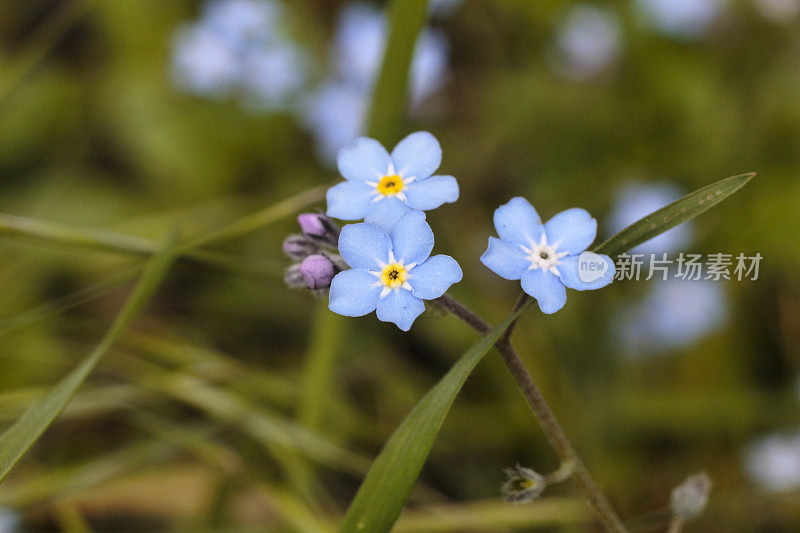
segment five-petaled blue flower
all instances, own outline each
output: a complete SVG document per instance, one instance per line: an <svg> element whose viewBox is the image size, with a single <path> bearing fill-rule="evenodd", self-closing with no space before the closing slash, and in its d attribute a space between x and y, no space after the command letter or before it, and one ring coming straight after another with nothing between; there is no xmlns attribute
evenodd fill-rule
<svg viewBox="0 0 800 533"><path fill-rule="evenodd" d="M544 224L533 206L523 197L515 197L494 212L494 224L500 239L490 237L487 251L481 257L481 262L506 280L520 280L524 291L537 300L540 308L544 313L554 313L562 308L566 302L566 287L579 290L597 289L609 284L613 280L615 269L613 261L607 256L588 252L581 254L596 238L597 222L588 212L579 208L568 209L556 215Z"/></svg>
<svg viewBox="0 0 800 533"><path fill-rule="evenodd" d="M451 285L463 279L461 268L452 257L445 255L429 257L434 243L434 236L423 212L414 210L404 215L397 223L390 235L380 227L369 223L350 224L342 229L339 240L339 253L352 269L340 272L333 279L330 290L329 307L333 312L347 316L362 316L377 310L378 320L395 323L401 330L408 331L414 321L425 309L423 300L435 299L443 295Z"/></svg>
<svg viewBox="0 0 800 533"><path fill-rule="evenodd" d="M327 191L327 216L346 220L360 220L377 225L390 233L399 218L411 210L430 210L458 199L459 191L455 178L451 176L431 176L441 163L442 151L437 139L429 132L419 131L411 134L398 143L390 155L378 141L364 137L357 138L351 145L342 149L339 153L337 161L339 171L347 181L336 185Z"/></svg>

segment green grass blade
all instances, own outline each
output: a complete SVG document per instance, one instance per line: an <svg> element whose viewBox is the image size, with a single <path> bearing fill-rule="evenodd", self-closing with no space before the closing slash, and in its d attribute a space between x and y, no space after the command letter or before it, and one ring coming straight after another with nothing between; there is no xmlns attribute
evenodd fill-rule
<svg viewBox="0 0 800 533"><path fill-rule="evenodd" d="M149 255L158 251L159 243L150 240L101 229L77 228L59 223L6 214L0 214L0 235L18 236L38 239L58 244L68 245L104 251L119 252L135 255Z"/></svg>
<svg viewBox="0 0 800 533"><path fill-rule="evenodd" d="M65 295L44 303L34 308L11 317L0 320L0 337L49 317L69 310L101 297L111 290L120 286L135 278L141 267L137 266L123 269L108 279Z"/></svg>
<svg viewBox="0 0 800 533"><path fill-rule="evenodd" d="M192 249L228 241L262 228L277 220L293 215L302 209L324 199L327 190L331 184L327 184L308 189L241 219L208 234L188 242L180 248L182 252L187 252Z"/></svg>
<svg viewBox="0 0 800 533"><path fill-rule="evenodd" d="M13 467L64 409L101 358L120 334L149 300L166 274L174 258L174 244L172 239L167 247L149 261L141 277L121 311L102 340L86 359L49 391L47 395L27 410L17 422L0 435L0 482L4 479Z"/></svg>
<svg viewBox="0 0 800 533"><path fill-rule="evenodd" d="M157 241L96 228L80 228L54 222L0 213L0 236L21 237L62 246L71 246L104 252L109 252L137 256L150 256L160 251L161 245ZM251 274L283 275L283 265L277 261L247 259L212 250L192 248L191 242L180 246L175 254L184 258L225 269ZM285 215L290 204L298 198L304 202L313 197L319 196L317 189L311 189L262 211L255 219L248 217L244 220L251 220L251 225L239 231L251 231Z"/></svg>
<svg viewBox="0 0 800 533"><path fill-rule="evenodd" d="M301 390L302 394L298 400L297 416L298 420L302 425L315 430L324 426L325 414L330 405L333 394L332 386L337 358L347 324L345 317L331 313L328 308L327 301L321 301L317 305L314 316L309 347L305 365Z"/></svg>
<svg viewBox="0 0 800 533"><path fill-rule="evenodd" d="M344 533L351 532L364 532L377 533L389 531L403 509L441 426L451 406L471 371L507 329L528 306L533 301L529 300L469 348L438 383L420 400L390 438L372 465L346 515L340 531Z"/></svg>
<svg viewBox="0 0 800 533"><path fill-rule="evenodd" d="M374 86L367 128L367 135L374 138L389 146L397 141L409 102L408 87L409 71L417 39L425 21L427 10L427 0L394 0L389 7L389 31L381 71Z"/></svg>
<svg viewBox="0 0 800 533"><path fill-rule="evenodd" d="M33 506L60 496L93 487L109 480L165 459L176 452L176 446L168 442L154 440L135 444L80 463L66 466L52 465L35 476L29 476L24 479L6 483L0 489L0 505L11 507Z"/></svg>
<svg viewBox="0 0 800 533"><path fill-rule="evenodd" d="M211 384L202 379L179 370L166 370L144 359L119 354L109 365L112 371L138 382L149 389L191 406L206 414L210 419L237 428L261 444L270 453L277 447L286 450L295 450L320 463L358 476L368 470L369 458L349 450L261 405L250 396Z"/></svg>
<svg viewBox="0 0 800 533"><path fill-rule="evenodd" d="M631 225L614 235L593 249L594 252L613 256L626 251L674 227L699 215L729 197L750 181L757 173L749 173L723 179L699 189L654 212Z"/></svg>

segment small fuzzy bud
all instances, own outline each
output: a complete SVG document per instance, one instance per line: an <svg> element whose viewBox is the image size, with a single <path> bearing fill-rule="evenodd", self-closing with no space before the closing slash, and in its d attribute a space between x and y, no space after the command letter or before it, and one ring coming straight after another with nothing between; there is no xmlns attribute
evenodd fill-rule
<svg viewBox="0 0 800 533"><path fill-rule="evenodd" d="M312 290L326 288L330 286L331 281L335 274L335 268L331 260L324 256L319 254L316 254L307 256L300 264L299 270L305 281L307 287Z"/></svg>
<svg viewBox="0 0 800 533"><path fill-rule="evenodd" d="M531 469L517 465L513 468L505 469L505 473L507 478L501 489L502 494L504 501L514 504L520 504L529 502L539 497L546 487L547 483L543 476Z"/></svg>
<svg viewBox="0 0 800 533"><path fill-rule="evenodd" d="M297 218L298 223L303 234L313 239L321 241L329 245L334 246L338 245L339 229L336 225L330 218L323 214L315 213L302 213Z"/></svg>
<svg viewBox="0 0 800 533"><path fill-rule="evenodd" d="M287 286L291 288L306 288L306 282L303 276L300 271L300 266L297 262L288 267L286 271L285 270L284 280Z"/></svg>
<svg viewBox="0 0 800 533"><path fill-rule="evenodd" d="M671 496L671 506L673 514L683 520L690 520L700 515L707 505L710 491L712 487L712 479L704 472L689 477L682 483L673 489Z"/></svg>
<svg viewBox="0 0 800 533"><path fill-rule="evenodd" d="M308 237L304 235L295 234L289 236L283 241L282 248L285 254L290 258L297 261L301 261L309 255L317 253L319 249L318 245Z"/></svg>

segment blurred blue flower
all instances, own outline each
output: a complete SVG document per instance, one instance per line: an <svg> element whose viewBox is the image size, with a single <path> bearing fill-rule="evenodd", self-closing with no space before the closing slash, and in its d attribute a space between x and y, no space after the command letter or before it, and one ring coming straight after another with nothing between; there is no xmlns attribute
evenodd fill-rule
<svg viewBox="0 0 800 533"><path fill-rule="evenodd" d="M304 106L305 112L303 119L306 125L312 132L317 142L317 151L323 160L331 162L335 161L339 150L351 143L363 130L363 123L367 110L369 93L340 82L328 82L320 87Z"/></svg>
<svg viewBox="0 0 800 533"><path fill-rule="evenodd" d="M383 12L373 5L360 2L353 2L345 5L340 12L335 30L332 54L333 67L336 77L354 87L365 90L370 89L377 74L383 54L384 41L386 36L385 19Z"/></svg>
<svg viewBox="0 0 800 533"><path fill-rule="evenodd" d="M483 264L502 277L509 280L521 280L522 289L537 301L542 312L550 314L560 310L566 302L566 287L581 290L592 290L606 286L613 280L615 269L614 263L608 256L590 253L580 254L595 240L597 225L596 220L585 210L578 208L569 209L556 215L543 225L533 206L523 197L515 197L494 212L494 224L500 238L490 237L487 251L480 257ZM578 270L590 262L595 266L599 263L596 277Z"/></svg>
<svg viewBox="0 0 800 533"><path fill-rule="evenodd" d="M453 176L431 176L441 163L442 154L440 145L434 136L428 132L420 131L409 135L397 144L390 155L378 141L364 137L358 138L349 146L340 151L337 161L339 170L346 181L327 190L327 216L347 220L356 220L364 218L366 222L380 225L385 231L391 231L397 221L411 209L426 211L457 200L459 193L458 184Z"/></svg>
<svg viewBox="0 0 800 533"><path fill-rule="evenodd" d="M587 4L574 4L569 10L558 28L554 61L556 69L570 78L584 80L591 78L607 70L618 58L621 46L621 25L617 17L612 11Z"/></svg>
<svg viewBox="0 0 800 533"><path fill-rule="evenodd" d="M662 33L685 38L697 38L702 37L719 17L727 0L636 0L637 6L646 22Z"/></svg>
<svg viewBox="0 0 800 533"><path fill-rule="evenodd" d="M370 92L380 67L387 35L386 18L384 12L370 4L355 2L345 5L339 18L334 39L333 58L335 75L340 80L354 87ZM412 101L419 102L443 86L447 76L447 66L449 54L449 44L447 38L440 32L426 28L421 33L416 45L410 72L411 93Z"/></svg>
<svg viewBox="0 0 800 533"><path fill-rule="evenodd" d="M363 316L376 310L378 320L395 323L401 330L408 331L416 318L423 312L425 307L423 301L437 298L443 295L451 285L463 279L461 268L453 258L446 255L429 256L434 244L434 236L421 211L411 211L400 219L393 231L389 234L376 225L365 223L347 225L342 230L339 241L339 251L343 259L352 269L338 273L333 279L330 290L329 307L333 312L346 316Z"/></svg>
<svg viewBox="0 0 800 533"><path fill-rule="evenodd" d="M614 196L616 200L609 217L611 233L615 233L657 210L676 200L682 196L681 191L671 183L631 183L624 185L616 191ZM632 249L630 253L646 254L672 252L676 251L689 244L693 237L694 228L691 222L687 222L675 227Z"/></svg>
<svg viewBox="0 0 800 533"><path fill-rule="evenodd" d="M800 488L800 433L792 434L775 434L764 437L751 444L745 451L744 457L745 469L750 478L764 489L775 492L786 491Z"/></svg>
<svg viewBox="0 0 800 533"><path fill-rule="evenodd" d="M304 87L307 77L307 72L305 67L306 59L300 48L284 42L267 47L248 50L243 56L243 74L241 82L246 102L253 107L262 109L273 110L284 108L289 104L295 94Z"/></svg>
<svg viewBox="0 0 800 533"><path fill-rule="evenodd" d="M0 533L12 533L21 531L21 518L19 513L13 509L8 507L0 508Z"/></svg>
<svg viewBox="0 0 800 533"><path fill-rule="evenodd" d="M308 78L308 63L304 52L283 33L286 25L282 4L273 0L215 0L206 4L201 18L197 23L178 29L173 48L173 73L178 86L195 94L216 97L239 94L250 108L275 110L289 106Z"/></svg>
<svg viewBox="0 0 800 533"><path fill-rule="evenodd" d="M241 73L241 67L238 63L236 50L216 33L203 26L182 26L176 33L173 44L172 71L175 84L182 89L197 95L219 97L229 94L237 84Z"/></svg>
<svg viewBox="0 0 800 533"><path fill-rule="evenodd" d="M727 321L727 300L723 284L708 280L686 280L669 277L667 280L651 280L648 293L642 301L628 308L617 319L617 333L627 354L631 356L654 354L668 350L684 348L693 344L705 336L722 327Z"/></svg>
<svg viewBox="0 0 800 533"><path fill-rule="evenodd" d="M265 42L277 39L278 29L283 22L283 4L273 0L212 0L205 4L201 20L203 24L233 45L246 46L255 42Z"/></svg>
<svg viewBox="0 0 800 533"><path fill-rule="evenodd" d="M428 97L438 91L445 85L449 74L448 67L450 52L450 45L449 40L443 32L433 29L425 29L421 34L416 44L415 52L410 71L410 90L412 105L416 106Z"/></svg>
<svg viewBox="0 0 800 533"><path fill-rule="evenodd" d="M369 3L355 2L344 5L337 23L333 45L331 78L314 93L304 107L304 121L317 140L317 149L322 159L333 162L339 150L351 143L364 131L367 108L383 55L386 36L386 21L384 12ZM443 33L430 29L424 29L416 44L409 80L412 106L416 105L440 89L446 81L448 72L449 42Z"/></svg>

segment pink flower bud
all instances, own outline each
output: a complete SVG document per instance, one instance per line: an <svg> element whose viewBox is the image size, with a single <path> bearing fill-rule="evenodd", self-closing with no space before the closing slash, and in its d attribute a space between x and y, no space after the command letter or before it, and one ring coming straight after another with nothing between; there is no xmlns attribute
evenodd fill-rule
<svg viewBox="0 0 800 533"><path fill-rule="evenodd" d="M307 256L300 264L300 272L304 279L309 289L321 289L329 287L335 274L335 268L331 260L324 256L319 254L316 254Z"/></svg>
<svg viewBox="0 0 800 533"><path fill-rule="evenodd" d="M325 215L317 213L302 213L297 218L298 223L303 234L311 238L323 241L335 247L338 241L339 229L333 221Z"/></svg>

